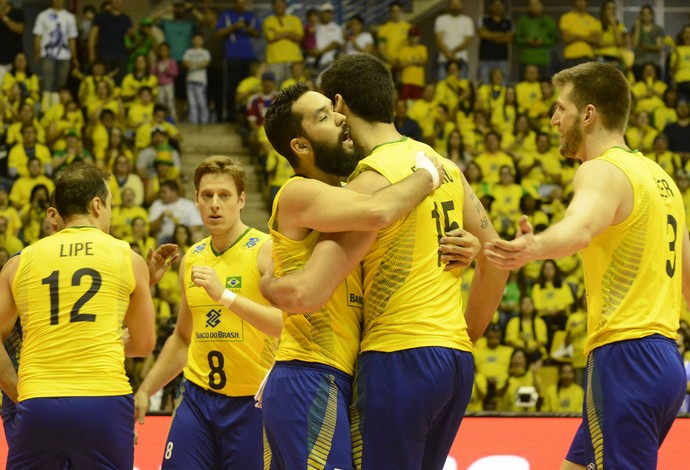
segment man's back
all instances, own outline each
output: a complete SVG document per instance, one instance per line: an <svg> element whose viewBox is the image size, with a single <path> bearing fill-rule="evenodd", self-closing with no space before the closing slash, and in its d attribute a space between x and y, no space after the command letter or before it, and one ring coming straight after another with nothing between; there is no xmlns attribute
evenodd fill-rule
<svg viewBox="0 0 690 470"><path fill-rule="evenodd" d="M21 400L39 397L88 396L111 396L132 393L124 369L124 347L122 339L122 324L135 283L129 246L94 227L72 227L35 243L22 252L13 285L13 290L24 335L18 392Z"/></svg>
<svg viewBox="0 0 690 470"><path fill-rule="evenodd" d="M364 275L365 313L362 350L393 351L428 346L440 346L469 351L471 346L462 309L460 271L445 272L438 252L439 240L446 232L463 226L464 192L460 173L456 166L438 155L428 146L410 139L404 139L378 146L370 156L361 161L352 177L367 169L378 171L392 183L396 183L413 171L415 153L422 151L443 161L446 172L445 183L406 217L380 231L372 247L363 259Z"/></svg>

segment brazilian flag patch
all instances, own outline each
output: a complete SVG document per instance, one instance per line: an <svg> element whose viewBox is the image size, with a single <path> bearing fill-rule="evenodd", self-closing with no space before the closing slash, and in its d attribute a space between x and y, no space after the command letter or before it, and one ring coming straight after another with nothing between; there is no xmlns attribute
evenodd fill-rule
<svg viewBox="0 0 690 470"><path fill-rule="evenodd" d="M242 277L240 276L228 276L226 279L225 288L232 289L237 289L242 288Z"/></svg>

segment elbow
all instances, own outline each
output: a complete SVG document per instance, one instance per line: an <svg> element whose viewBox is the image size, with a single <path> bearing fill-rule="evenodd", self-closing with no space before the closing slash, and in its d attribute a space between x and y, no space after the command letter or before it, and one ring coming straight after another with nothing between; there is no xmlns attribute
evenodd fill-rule
<svg viewBox="0 0 690 470"><path fill-rule="evenodd" d="M137 341L132 341L127 349L127 357L146 357L150 355L153 351L155 344L155 338L152 333L145 338L138 339Z"/></svg>
<svg viewBox="0 0 690 470"><path fill-rule="evenodd" d="M367 231L380 230L389 226L395 222L400 217L396 217L391 211L390 208L386 208L381 206L382 207L373 207L365 216Z"/></svg>
<svg viewBox="0 0 690 470"><path fill-rule="evenodd" d="M330 298L330 294L326 293L324 289L317 290L308 289L304 287L300 286L294 292L286 306L283 310L290 314L303 314L317 311L324 307Z"/></svg>

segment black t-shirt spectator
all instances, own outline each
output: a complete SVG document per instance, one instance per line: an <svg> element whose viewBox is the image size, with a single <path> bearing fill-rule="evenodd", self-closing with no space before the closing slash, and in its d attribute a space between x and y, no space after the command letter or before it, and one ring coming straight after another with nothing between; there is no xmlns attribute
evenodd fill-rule
<svg viewBox="0 0 690 470"><path fill-rule="evenodd" d="M669 143L669 150L676 153L681 152L690 153L690 125L681 126L678 122L665 126L663 133L667 135Z"/></svg>
<svg viewBox="0 0 690 470"><path fill-rule="evenodd" d="M93 26L98 26L98 37L97 54L101 57L116 57L129 56L124 42L124 38L127 32L132 26L132 22L130 17L123 13L116 16L110 12L106 11L97 14L93 21Z"/></svg>
<svg viewBox="0 0 690 470"><path fill-rule="evenodd" d="M508 60L508 45L503 43L499 43L489 40L483 39L480 41L479 56L481 60ZM506 19L503 19L497 22L490 15L483 18L483 25L489 32L499 32L503 33L512 31L512 25L510 21Z"/></svg>
<svg viewBox="0 0 690 470"><path fill-rule="evenodd" d="M23 51L22 35L11 31L4 21L0 21L0 64L8 64L12 63L16 55ZM19 23L25 23L24 15L22 11L13 7L7 15L10 20Z"/></svg>

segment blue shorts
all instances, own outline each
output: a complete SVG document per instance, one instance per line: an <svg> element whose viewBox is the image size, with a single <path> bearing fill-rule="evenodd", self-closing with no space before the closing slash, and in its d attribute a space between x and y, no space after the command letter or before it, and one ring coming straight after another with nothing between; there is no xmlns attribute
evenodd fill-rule
<svg viewBox="0 0 690 470"><path fill-rule="evenodd" d="M597 348L588 356L583 417L583 422L577 432L565 459L589 469L657 469L658 450L674 421L685 395L687 385L683 363L674 341L659 335L653 335L637 340L629 340L612 343Z"/></svg>
<svg viewBox="0 0 690 470"><path fill-rule="evenodd" d="M424 347L388 353L378 352L365 352L360 354L356 376L351 410L353 447L356 469L373 470L390 468L401 469L442 469L458 430L471 396L474 377L474 361L471 353L443 347Z"/></svg>
<svg viewBox="0 0 690 470"><path fill-rule="evenodd" d="M263 395L264 423L268 440L272 453L271 470L281 469L290 470L313 468L349 470L353 468L352 449L348 409L351 401L352 377L332 367L323 364L298 361L275 362L267 381Z"/></svg>
<svg viewBox="0 0 690 470"><path fill-rule="evenodd" d="M14 421L14 432L9 443L7 469L57 469L61 468L110 469L116 470L133 468L134 448L134 411L132 395L124 396L94 397L39 398L24 400L17 405L17 414Z"/></svg>
<svg viewBox="0 0 690 470"><path fill-rule="evenodd" d="M164 452L162 469L234 469L263 470L271 454L265 455L269 447L264 445L261 409L255 408L255 402L253 396L232 397L205 390L185 379L181 387Z"/></svg>

